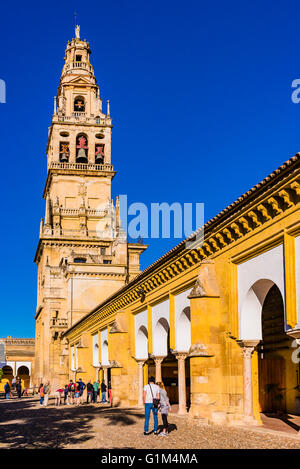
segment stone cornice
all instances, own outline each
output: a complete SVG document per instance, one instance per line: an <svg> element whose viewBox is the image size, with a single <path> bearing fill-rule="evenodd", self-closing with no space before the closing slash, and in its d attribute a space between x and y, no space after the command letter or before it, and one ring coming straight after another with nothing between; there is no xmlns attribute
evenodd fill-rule
<svg viewBox="0 0 300 469"><path fill-rule="evenodd" d="M182 242L145 270L130 283L114 294L65 332L66 335L80 325L84 324L92 317L103 319L134 302L140 298L141 287L146 294L154 290L170 280L200 264L203 259L212 258L216 256L222 251L236 245L249 236L258 232L293 211L299 209L300 193L300 187L299 164L287 173L285 169L295 162L299 163L299 154L273 173L281 175L271 185L272 174L262 184L263 190L260 190L259 185L255 186L255 197L252 197L252 190L247 204L246 202L227 212L227 217L216 217L204 225L204 241L202 245L196 239L193 246L186 250L185 244L186 240ZM191 245L195 234L188 238Z"/></svg>
<svg viewBox="0 0 300 469"><path fill-rule="evenodd" d="M74 248L80 247L84 246L90 248L97 248L110 245L112 241L103 239L96 237L91 238L87 236L70 237L62 235L59 237L52 235L48 237L44 235L43 237L39 239L38 245L35 253L34 262L39 262L40 257L43 246L62 246Z"/></svg>
<svg viewBox="0 0 300 469"><path fill-rule="evenodd" d="M23 338L2 338L1 341L5 342L5 344L6 346L11 345L23 346L24 345L35 345L35 339L33 338L27 338L29 339Z"/></svg>
<svg viewBox="0 0 300 469"><path fill-rule="evenodd" d="M45 199L51 185L52 177L59 175L94 176L108 178L113 179L116 173L113 169L106 169L100 170L94 169L90 169L89 166L98 166L96 165L86 165L86 168L78 169L72 168L70 163L70 168L55 168L49 167L47 172L47 176L43 193L43 196ZM74 164L74 166L84 166L84 164L78 165ZM107 165L106 164L107 168L112 165ZM106 165L101 165L104 166Z"/></svg>

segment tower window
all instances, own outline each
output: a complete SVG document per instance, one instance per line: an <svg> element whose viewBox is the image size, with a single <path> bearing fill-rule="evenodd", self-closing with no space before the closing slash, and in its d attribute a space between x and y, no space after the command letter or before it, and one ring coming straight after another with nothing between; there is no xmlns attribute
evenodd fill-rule
<svg viewBox="0 0 300 469"><path fill-rule="evenodd" d="M69 142L60 142L60 147L59 156L60 162L65 163L63 162L68 162L69 158Z"/></svg>
<svg viewBox="0 0 300 469"><path fill-rule="evenodd" d="M103 260L103 264L110 264L113 262L111 260L105 259Z"/></svg>
<svg viewBox="0 0 300 469"><path fill-rule="evenodd" d="M86 259L85 258L77 257L79 258L74 258L74 263L86 263Z"/></svg>
<svg viewBox="0 0 300 469"><path fill-rule="evenodd" d="M79 96L75 98L74 103L74 111L77 112L85 112L85 101L83 97Z"/></svg>
<svg viewBox="0 0 300 469"><path fill-rule="evenodd" d="M104 162L104 144L96 144L95 147L95 163L98 164L103 164Z"/></svg>
<svg viewBox="0 0 300 469"><path fill-rule="evenodd" d="M83 134L79 134L76 139L76 162L81 163L87 163L88 161L88 157L87 159L88 153L88 142L87 137Z"/></svg>
<svg viewBox="0 0 300 469"><path fill-rule="evenodd" d="M76 55L76 62L81 62L82 60L82 55Z"/></svg>

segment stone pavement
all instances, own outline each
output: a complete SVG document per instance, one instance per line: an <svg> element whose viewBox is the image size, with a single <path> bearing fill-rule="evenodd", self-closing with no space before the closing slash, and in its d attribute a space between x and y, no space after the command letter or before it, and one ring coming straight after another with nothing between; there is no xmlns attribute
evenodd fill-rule
<svg viewBox="0 0 300 469"><path fill-rule="evenodd" d="M252 430L242 427L225 427L201 425L196 421L190 422L185 417L181 417L171 413L169 419L171 430L168 437L153 436L153 432L150 436L143 437L143 413L140 409L132 408L112 408L107 405L97 404L82 405L78 407L72 406L55 407L52 399L47 408L41 408L36 398L25 398L20 400L0 401L0 448L66 448L70 449L113 448L178 449L237 449L300 448L300 437L290 434L283 434L269 430L265 431L262 427ZM151 419L150 428L153 424Z"/></svg>

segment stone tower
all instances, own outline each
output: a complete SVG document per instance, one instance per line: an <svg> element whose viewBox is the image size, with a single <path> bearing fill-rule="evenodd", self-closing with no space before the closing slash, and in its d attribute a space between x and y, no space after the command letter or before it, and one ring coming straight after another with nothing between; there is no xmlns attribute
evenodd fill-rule
<svg viewBox="0 0 300 469"><path fill-rule="evenodd" d="M67 44L62 72L57 94L54 100L54 111L48 136L47 153L47 176L43 195L46 201L45 218L41 220L39 241L35 257L38 268L38 277L36 323L36 336L34 378L35 384L49 379L54 385L63 383L68 377L66 373L68 359L60 340L60 334L90 311L106 298L140 273L139 256L147 247L141 244L127 243L125 234L121 227L118 197L114 205L111 196L111 183L115 174L111 161L111 137L112 123L109 100L104 114L99 89L90 60L91 53L88 41L80 39L80 29L77 25L75 32L76 37Z"/></svg>

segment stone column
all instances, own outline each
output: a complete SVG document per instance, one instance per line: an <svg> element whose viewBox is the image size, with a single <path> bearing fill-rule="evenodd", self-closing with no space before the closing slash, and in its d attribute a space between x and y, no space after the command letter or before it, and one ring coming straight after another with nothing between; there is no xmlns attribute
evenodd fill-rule
<svg viewBox="0 0 300 469"><path fill-rule="evenodd" d="M95 381L98 381L99 377L99 373L100 367L95 367Z"/></svg>
<svg viewBox="0 0 300 469"><path fill-rule="evenodd" d="M108 385L108 373L107 369L108 371L107 367L103 367L103 378L106 385L107 387ZM108 391L107 389L106 396L106 401L108 401Z"/></svg>
<svg viewBox="0 0 300 469"><path fill-rule="evenodd" d="M185 360L188 354L184 352L177 352L179 353L175 353L176 358L178 361L178 393L179 403L178 414L186 414L186 381L185 364Z"/></svg>
<svg viewBox="0 0 300 469"><path fill-rule="evenodd" d="M248 340L246 341L240 341L238 342L242 349L243 363L243 403L244 423L258 424L253 415L253 398L252 379L252 375L251 358L256 346L258 345L259 341L252 341Z"/></svg>
<svg viewBox="0 0 300 469"><path fill-rule="evenodd" d="M143 399L144 377L144 369L143 371L144 364L146 360L144 360L136 359L136 360L138 364L138 406L143 406Z"/></svg>
<svg viewBox="0 0 300 469"><path fill-rule="evenodd" d="M166 356L156 356L158 357L153 357L155 364L155 379L156 383L162 381L161 368L161 364L165 357Z"/></svg>

